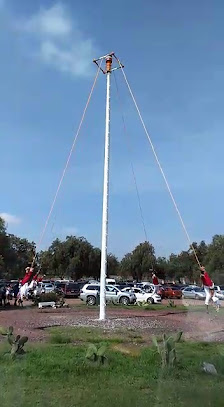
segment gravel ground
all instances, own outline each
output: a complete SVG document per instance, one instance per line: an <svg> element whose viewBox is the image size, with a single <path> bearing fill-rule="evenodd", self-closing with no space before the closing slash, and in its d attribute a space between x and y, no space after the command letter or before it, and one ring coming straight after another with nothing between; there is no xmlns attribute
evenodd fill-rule
<svg viewBox="0 0 224 407"><path fill-rule="evenodd" d="M224 313L216 314L212 311L210 315L203 312L187 312L168 310L163 310L153 311L142 310L136 307L136 310L132 308L110 307L107 308L107 319L104 321L98 321L99 310L80 306L80 300L68 300L71 306L70 308L37 310L39 309L31 307L17 308L10 307L6 309L0 309L0 326L7 326L13 325L17 334L23 335L27 335L31 341L45 341L49 335L45 328L56 326L67 326L98 327L112 330L129 328L146 332L150 335L155 334L160 334L164 332L172 332L180 330L184 332L186 339L202 341L224 341Z"/></svg>

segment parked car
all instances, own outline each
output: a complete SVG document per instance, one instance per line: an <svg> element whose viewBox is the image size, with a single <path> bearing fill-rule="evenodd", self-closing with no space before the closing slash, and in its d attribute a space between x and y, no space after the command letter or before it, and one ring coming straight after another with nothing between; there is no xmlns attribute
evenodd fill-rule
<svg viewBox="0 0 224 407"><path fill-rule="evenodd" d="M136 287L141 289L145 291L146 292L152 292L154 289L154 284L148 282L144 282L142 283L138 283L137 282Z"/></svg>
<svg viewBox="0 0 224 407"><path fill-rule="evenodd" d="M56 282L55 287L55 292L61 294L62 292L64 296L67 297L78 297L80 293L80 288L82 285L82 283L74 282Z"/></svg>
<svg viewBox="0 0 224 407"><path fill-rule="evenodd" d="M106 278L106 284L112 285L116 285L116 280L111 278Z"/></svg>
<svg viewBox="0 0 224 407"><path fill-rule="evenodd" d="M205 299L206 295L204 289L200 287L193 287L192 286L185 288L182 292L183 298L194 299L201 299L201 300Z"/></svg>
<svg viewBox="0 0 224 407"><path fill-rule="evenodd" d="M122 288L130 287L134 287L134 283L130 283L130 284L123 282L122 283L116 284L115 287L116 287L120 290L124 289Z"/></svg>
<svg viewBox="0 0 224 407"><path fill-rule="evenodd" d="M50 283L42 283L41 286L41 293L49 293L54 292L55 288L54 284Z"/></svg>
<svg viewBox="0 0 224 407"><path fill-rule="evenodd" d="M133 293L136 295L136 301L139 302L143 302L145 301L149 303L150 304L156 304L161 303L161 296L156 293L153 291L150 293L145 292L145 291L135 287L127 287L123 289L122 288L122 292L126 292Z"/></svg>
<svg viewBox="0 0 224 407"><path fill-rule="evenodd" d="M221 300L224 300L224 286L214 286L215 296Z"/></svg>
<svg viewBox="0 0 224 407"><path fill-rule="evenodd" d="M182 297L182 292L179 288L175 287L172 287L168 286L170 287L165 286L164 288L163 286L164 294L163 293L165 299L166 298L173 299L171 298L181 299Z"/></svg>
<svg viewBox="0 0 224 407"><path fill-rule="evenodd" d="M65 287L64 291L65 297L77 297L75 298L79 297L80 293L80 284L78 283L72 282L74 283L69 283L65 285Z"/></svg>
<svg viewBox="0 0 224 407"><path fill-rule="evenodd" d="M123 292L121 291L116 287L112 285L106 285L106 302L111 301L115 303L119 303L125 305L134 304L136 301L136 297L134 293ZM86 284L80 291L80 299L84 301L89 305L95 305L97 302L97 298L99 298L100 286L100 284Z"/></svg>

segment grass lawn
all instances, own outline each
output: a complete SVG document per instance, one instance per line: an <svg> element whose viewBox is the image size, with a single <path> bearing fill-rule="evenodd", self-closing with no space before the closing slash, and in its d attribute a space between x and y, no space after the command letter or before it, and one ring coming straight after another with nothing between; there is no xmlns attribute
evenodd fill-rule
<svg viewBox="0 0 224 407"><path fill-rule="evenodd" d="M195 407L224 407L224 344L191 343L183 342L177 344L178 366L170 371L162 371L161 367L160 358L154 348L144 345L137 345L136 340L141 339L141 335L133 331L126 331L126 336L122 331L111 334L102 335L101 329L85 328L76 329L72 328L63 330L55 328L51 333L53 338L58 334L58 339L49 344L31 345L27 346L28 353L23 357L13 361L4 355L7 345L1 345L0 350L0 406L21 407L74 407L79 406L88 407L92 406L103 407L131 407L144 407L148 406L159 407ZM107 352L108 362L105 366L95 366L85 360L85 353L89 342L97 343L103 340L108 346ZM217 377L207 375L200 370L200 366L203 361L210 362L215 365L219 374ZM60 337L65 337L82 342L77 345L70 343L60 343Z"/></svg>

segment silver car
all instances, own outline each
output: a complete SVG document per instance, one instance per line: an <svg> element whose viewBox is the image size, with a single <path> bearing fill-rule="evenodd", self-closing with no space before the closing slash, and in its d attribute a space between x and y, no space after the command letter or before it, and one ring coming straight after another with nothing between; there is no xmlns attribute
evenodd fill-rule
<svg viewBox="0 0 224 407"><path fill-rule="evenodd" d="M134 293L128 293L120 291L118 288L112 285L106 285L106 300L107 302L118 303L125 305L134 304L136 301L136 297ZM100 284L86 284L80 291L80 299L84 301L89 305L95 305L99 299L100 288Z"/></svg>
<svg viewBox="0 0 224 407"><path fill-rule="evenodd" d="M205 299L206 295L204 289L200 287L194 287L190 286L192 287L188 287L183 290L182 291L183 298L194 299L201 299L201 300Z"/></svg>

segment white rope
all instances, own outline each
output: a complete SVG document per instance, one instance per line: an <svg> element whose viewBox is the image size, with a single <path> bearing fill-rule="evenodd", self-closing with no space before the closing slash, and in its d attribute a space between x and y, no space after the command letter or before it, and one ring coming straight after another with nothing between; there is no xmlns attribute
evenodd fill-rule
<svg viewBox="0 0 224 407"><path fill-rule="evenodd" d="M122 121L123 125L124 133L126 137L127 144L127 148L129 153L130 158L130 162L132 173L134 184L135 186L138 203L141 220L145 237L145 241L148 241L148 238L145 224L142 206L140 196L138 185L133 163L131 158L132 152L132 148L130 139L129 134L127 130L124 114L123 110L123 106L120 95L118 87L117 79L114 71L113 73L113 77L114 77L117 94L117 97L119 106L121 113Z"/></svg>
<svg viewBox="0 0 224 407"><path fill-rule="evenodd" d="M184 222L181 214L174 197L163 169L161 165L153 144L143 119L140 111L133 93L130 86L123 68L119 60L120 67L121 69L126 83L131 96L137 111L141 122L149 142L153 153L161 173L172 201L177 213L184 231L189 242L190 246L192 249L196 260L199 266L200 267L202 266L201 265L194 247L192 243L188 232Z"/></svg>
<svg viewBox="0 0 224 407"><path fill-rule="evenodd" d="M49 222L53 211L55 206L56 201L61 187L72 155L75 146L82 126L91 97L96 84L97 79L99 74L102 61L101 62L99 66L90 91L84 110L77 130L68 156L60 179L50 208L48 215L41 234L36 248L36 254L42 242ZM36 257L36 255L35 254L34 261Z"/></svg>

